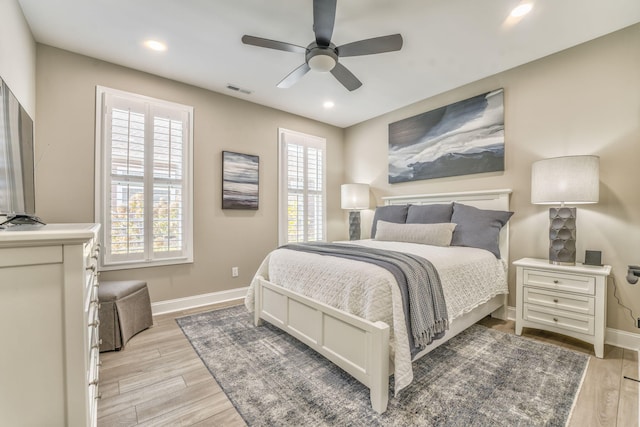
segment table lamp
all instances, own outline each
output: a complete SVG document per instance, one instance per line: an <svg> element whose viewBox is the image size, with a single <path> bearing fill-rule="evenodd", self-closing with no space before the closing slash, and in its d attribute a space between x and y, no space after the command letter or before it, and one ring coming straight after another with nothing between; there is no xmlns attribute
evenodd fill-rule
<svg viewBox="0 0 640 427"><path fill-rule="evenodd" d="M586 155L584 156L569 156L546 159L535 162L532 166L531 189L531 204L558 204L561 206L549 208L550 225L549 230L549 262L553 264L574 265L576 257L576 207L566 207L565 204L578 204L597 203L599 199L599 157Z"/></svg>
<svg viewBox="0 0 640 427"><path fill-rule="evenodd" d="M341 187L341 209L350 209L349 216L349 236L350 240L359 240L361 235L360 222L360 210L367 209L369 208L369 184L353 183L355 184L343 184Z"/></svg>

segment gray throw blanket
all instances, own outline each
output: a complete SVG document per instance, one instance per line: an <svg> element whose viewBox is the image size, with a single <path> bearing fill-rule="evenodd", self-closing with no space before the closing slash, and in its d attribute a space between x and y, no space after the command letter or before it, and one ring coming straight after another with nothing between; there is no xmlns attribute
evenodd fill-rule
<svg viewBox="0 0 640 427"><path fill-rule="evenodd" d="M363 247L349 244L309 243L302 244L290 244L282 246L281 248L349 259L370 263L385 268L394 275L401 292L412 357L434 340L440 338L449 327L447 311L439 276L433 264L424 258L411 254Z"/></svg>

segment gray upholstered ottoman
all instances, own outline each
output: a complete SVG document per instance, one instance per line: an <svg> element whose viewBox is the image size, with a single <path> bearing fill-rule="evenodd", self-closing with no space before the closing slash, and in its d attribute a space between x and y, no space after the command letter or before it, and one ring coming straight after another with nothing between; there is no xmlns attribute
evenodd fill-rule
<svg viewBox="0 0 640 427"><path fill-rule="evenodd" d="M121 350L130 338L139 332L152 326L153 322L149 295L146 282L135 280L129 281L100 281L98 292L100 304L99 316L100 324L99 331L101 340L100 351Z"/></svg>

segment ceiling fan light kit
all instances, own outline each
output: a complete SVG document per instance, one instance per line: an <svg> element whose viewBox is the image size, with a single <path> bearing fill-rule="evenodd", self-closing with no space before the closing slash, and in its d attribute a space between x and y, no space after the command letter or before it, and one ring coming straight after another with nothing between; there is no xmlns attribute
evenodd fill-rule
<svg viewBox="0 0 640 427"><path fill-rule="evenodd" d="M305 59L311 70L321 72L328 72L334 69L338 61L338 56L335 51L335 46L331 45L328 47L320 47L315 43L311 44L316 46L307 49Z"/></svg>
<svg viewBox="0 0 640 427"><path fill-rule="evenodd" d="M305 63L291 72L276 85L280 88L287 88L292 86L310 70L321 72L329 72L346 88L351 92L363 84L345 67L339 63L339 58L344 57L368 55L387 52L397 51L402 48L403 40L400 34L378 37L354 42L338 47L331 42L331 38L335 21L336 5L336 0L313 0L313 10L315 42L310 43L306 48L289 43L271 40L253 36L244 35L241 41L245 44L266 48L297 53L305 52Z"/></svg>

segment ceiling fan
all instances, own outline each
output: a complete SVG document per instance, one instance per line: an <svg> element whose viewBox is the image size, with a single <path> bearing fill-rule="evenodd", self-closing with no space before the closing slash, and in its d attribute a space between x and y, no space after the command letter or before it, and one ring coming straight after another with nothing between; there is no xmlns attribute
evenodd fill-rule
<svg viewBox="0 0 640 427"><path fill-rule="evenodd" d="M292 86L310 70L322 72L329 72L346 88L351 92L363 84L345 67L339 63L339 58L366 55L396 51L401 49L403 42L402 36L398 34L384 36L353 42L337 47L331 41L334 26L336 9L336 0L313 0L313 30L315 34L315 40L305 47L278 41L246 35L242 36L242 43L272 49L305 54L305 62L289 74L276 85L280 88L287 88Z"/></svg>

